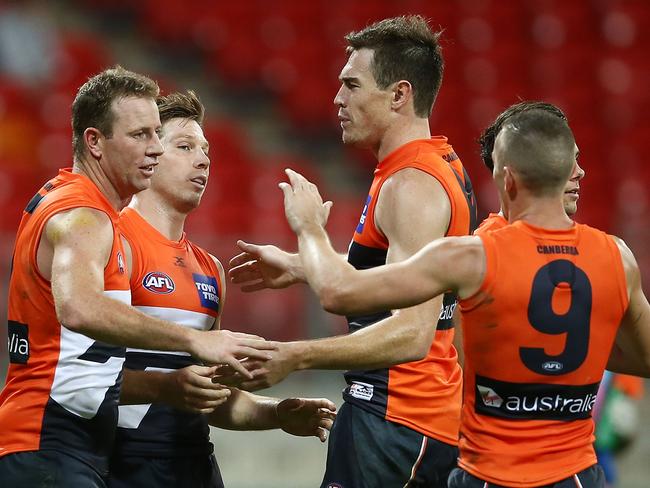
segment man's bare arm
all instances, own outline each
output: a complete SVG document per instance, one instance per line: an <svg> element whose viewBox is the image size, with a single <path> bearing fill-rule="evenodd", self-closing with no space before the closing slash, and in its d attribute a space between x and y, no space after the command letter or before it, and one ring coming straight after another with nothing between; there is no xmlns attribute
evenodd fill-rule
<svg viewBox="0 0 650 488"><path fill-rule="evenodd" d="M338 314L354 315L391 309L406 308L419 304L449 290L456 290L461 297L468 297L477 290L482 282L485 266L485 257L480 237L445 238L432 242L410 258L404 261L366 270L357 270L338 256L332 248L323 226L329 212L329 205L323 203L316 187L297 173L287 169L292 184L281 183L285 198L285 210L289 223L298 236L300 254L309 283L319 297L325 309Z"/></svg>
<svg viewBox="0 0 650 488"><path fill-rule="evenodd" d="M320 340L313 344L305 343L294 343L294 353L303 365L307 364L311 367L322 367L326 362L333 369L373 369L423 359L429 350L440 314L442 295L413 307L399 310L386 319L353 334ZM403 261L416 253L431 241L444 236L449 224L451 213L448 197L443 187L436 179L418 170L409 168L396 173L387 180L380 191L375 209L375 224L386 237L389 243L386 262L393 263ZM402 275L403 282L410 278L406 275Z"/></svg>
<svg viewBox="0 0 650 488"><path fill-rule="evenodd" d="M208 414L229 399L231 393L230 389L212 381L219 367L194 365L168 372L154 371L140 371L127 369L123 369L123 384L120 399L120 405L143 404L164 404L177 409L195 413Z"/></svg>
<svg viewBox="0 0 650 488"><path fill-rule="evenodd" d="M38 253L46 258L39 260L39 270L46 278L50 278L57 317L61 323L71 330L107 343L138 348L161 350L183 350L208 363L227 363L245 375L250 375L239 363L238 359L244 357L267 358L270 346L254 336L224 331L210 332L211 336L148 316L125 304L107 297L104 292L104 268L108 261L113 242L113 228L108 216L100 211L87 208L78 208L53 216L47 223Z"/></svg>
<svg viewBox="0 0 650 488"><path fill-rule="evenodd" d="M625 271L629 298L629 304L618 331L615 345L606 368L613 372L646 377L650 377L650 305L642 289L640 273L637 263L632 253L622 240L616 239L621 255Z"/></svg>
<svg viewBox="0 0 650 488"><path fill-rule="evenodd" d="M236 389L232 389L231 399L216 409L208 418L210 425L231 430L264 430L280 428L286 432L298 436L315 436L324 442L335 418L336 407L334 403L326 399L293 398L282 400L257 395Z"/></svg>

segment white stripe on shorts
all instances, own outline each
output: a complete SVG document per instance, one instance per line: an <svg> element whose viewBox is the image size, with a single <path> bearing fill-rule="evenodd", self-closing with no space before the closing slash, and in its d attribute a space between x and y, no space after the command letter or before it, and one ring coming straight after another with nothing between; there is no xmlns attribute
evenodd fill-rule
<svg viewBox="0 0 650 488"><path fill-rule="evenodd" d="M583 488L583 485L581 483L577 474L574 474L573 477L577 488Z"/></svg>
<svg viewBox="0 0 650 488"><path fill-rule="evenodd" d="M409 484L414 478L417 470L421 462L423 457L426 450L428 440L426 436L423 436L423 440L419 454L411 470L411 475L409 479L403 488L407 488Z"/></svg>

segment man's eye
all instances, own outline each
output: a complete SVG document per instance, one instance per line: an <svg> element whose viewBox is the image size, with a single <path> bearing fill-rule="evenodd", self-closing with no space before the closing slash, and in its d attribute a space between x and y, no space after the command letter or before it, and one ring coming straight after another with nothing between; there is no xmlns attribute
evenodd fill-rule
<svg viewBox="0 0 650 488"><path fill-rule="evenodd" d="M183 150L187 151L191 150L191 147L188 145L179 145L178 147Z"/></svg>

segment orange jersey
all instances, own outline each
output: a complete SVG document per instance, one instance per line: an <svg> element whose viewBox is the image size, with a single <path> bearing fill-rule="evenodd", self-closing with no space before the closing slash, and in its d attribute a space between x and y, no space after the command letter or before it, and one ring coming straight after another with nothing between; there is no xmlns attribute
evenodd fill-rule
<svg viewBox="0 0 650 488"><path fill-rule="evenodd" d="M101 472L105 471L115 431L124 348L105 344L73 331L58 322L50 282L39 273L36 263L36 253L46 223L54 214L79 207L98 209L109 216L115 229L119 216L99 189L85 176L62 169L58 176L48 182L30 201L22 217L15 245L9 289L8 318L8 335L10 362L6 384L0 396L0 456L15 452L41 450L59 450L83 460ZM130 294L121 241L118 234L114 232L113 248L104 273L105 295L130 304Z"/></svg>
<svg viewBox="0 0 650 488"><path fill-rule="evenodd" d="M348 386L344 392L344 399L367 411L408 427L425 435L453 445L457 445L460 414L462 373L457 361L457 353L452 343L454 333L452 319L456 303L455 295L446 294L438 320L435 338L425 359L375 371L350 371L345 374ZM348 261L360 270L385 264L389 241L375 225L375 207L383 184L391 176L404 168L415 168L435 178L445 188L451 207L451 216L447 236L460 236L470 234L476 220L474 198L470 182L458 157L444 137L435 137L429 140L413 141L397 149L378 164L366 203L349 250ZM353 331L390 316L390 310L379 314L357 317L348 317L349 327ZM422 202L424 206L435 202ZM432 327L437 325L432 317Z"/></svg>
<svg viewBox="0 0 650 488"><path fill-rule="evenodd" d="M530 487L551 484L597 463L592 445L594 429L591 413L618 327L628 305L626 282L621 256L613 239L601 231L579 224L568 230L546 230L518 221L501 229L480 235L486 254L486 274L480 289L474 296L460 302L463 317L465 358L464 401L462 415L459 466L487 482L514 487Z"/></svg>
<svg viewBox="0 0 650 488"><path fill-rule="evenodd" d="M486 219L482 221L478 228L474 231L474 235L479 235L483 233L500 229L508 225L508 221L499 213L490 213Z"/></svg>
<svg viewBox="0 0 650 488"><path fill-rule="evenodd" d="M137 211L131 208L125 208L120 215L120 230L129 244L132 256L131 274L132 306L148 315L197 330L209 330L213 328L221 307L223 288L216 263L207 252L187 240L185 235L178 241L169 240L148 223ZM209 439L209 429L205 416L180 411L164 405L141 404L120 406L117 439L114 456L151 456L166 457L208 454L213 451ZM169 371L197 363L187 352L154 351L127 348L125 369Z"/></svg>

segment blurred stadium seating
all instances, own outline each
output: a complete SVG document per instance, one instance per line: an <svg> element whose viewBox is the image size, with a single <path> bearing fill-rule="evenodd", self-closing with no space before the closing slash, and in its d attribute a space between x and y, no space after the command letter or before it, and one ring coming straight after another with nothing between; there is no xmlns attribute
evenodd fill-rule
<svg viewBox="0 0 650 488"><path fill-rule="evenodd" d="M372 2L333 0L246 0L233 2L198 0L70 0L57 2L0 0L0 230L0 313L6 314L6 285L13 237L24 205L41 184L71 160L69 109L77 87L94 73L117 62L156 77L164 88L195 88L209 107L205 133L211 144L212 178L201 207L188 222L188 233L226 262L236 251L234 243L239 238L294 247L277 188L284 167L292 166L322 185L323 195L336 201L329 226L334 241L344 250L361 209L374 161L367 154L341 148L333 98L338 88L337 75L345 60L343 34L386 16L420 13L444 29L445 79L431 119L433 132L447 135L471 174L483 216L497 205L490 177L480 162L476 140L481 130L505 107L521 99L545 99L565 109L580 145L580 163L587 173L581 196L578 220L621 235L628 241L650 281L650 228L647 224L650 165L644 163L650 132L650 66L646 60L650 45L650 6L646 0L524 0L510 3L500 0L376 0ZM248 296L230 287L225 326L278 339L311 337L344 330L340 319L315 319L306 288ZM279 138L271 142L255 136L254 125L265 121Z"/></svg>

